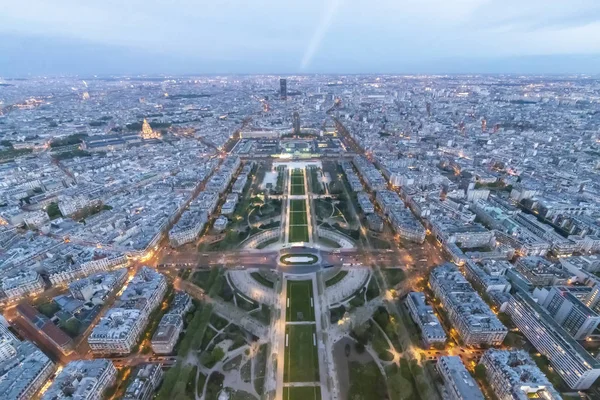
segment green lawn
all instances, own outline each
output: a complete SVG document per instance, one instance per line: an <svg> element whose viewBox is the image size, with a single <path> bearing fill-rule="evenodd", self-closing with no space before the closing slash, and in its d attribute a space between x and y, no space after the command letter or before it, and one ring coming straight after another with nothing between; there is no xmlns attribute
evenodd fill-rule
<svg viewBox="0 0 600 400"><path fill-rule="evenodd" d="M394 286L396 285L405 279L405 274L403 270L401 269L386 269L382 270L382 271L385 276L386 276L387 282L389 286Z"/></svg>
<svg viewBox="0 0 600 400"><path fill-rule="evenodd" d="M385 378L382 375L375 362L372 361L366 364L362 364L358 362L351 362L349 365L350 379L349 398L353 399L370 400L378 400L387 398L387 390Z"/></svg>
<svg viewBox="0 0 600 400"><path fill-rule="evenodd" d="M296 169L292 171L290 182L291 195L305 195L305 189L304 185L305 185L304 175L300 169Z"/></svg>
<svg viewBox="0 0 600 400"><path fill-rule="evenodd" d="M342 270L343 271L339 271L336 275L329 279L325 282L326 287L332 286L342 280L348 273L348 271Z"/></svg>
<svg viewBox="0 0 600 400"><path fill-rule="evenodd" d="M307 225L306 204L304 200L290 200L289 225L289 242L308 242L309 238L308 227Z"/></svg>
<svg viewBox="0 0 600 400"><path fill-rule="evenodd" d="M308 280L304 281L287 281L287 292L288 302L289 302L286 314L286 321L314 321L314 309L311 303L311 301L313 294L312 281Z"/></svg>
<svg viewBox="0 0 600 400"><path fill-rule="evenodd" d="M321 392L319 386L301 386L299 387L283 387L283 400L321 400Z"/></svg>
<svg viewBox="0 0 600 400"><path fill-rule="evenodd" d="M269 288L273 288L275 283L266 278L259 272L253 272L250 274L252 278L264 286Z"/></svg>
<svg viewBox="0 0 600 400"><path fill-rule="evenodd" d="M306 225L294 225L289 227L289 242L293 243L298 242L307 242L309 241L309 237L308 228Z"/></svg>
<svg viewBox="0 0 600 400"><path fill-rule="evenodd" d="M291 188L291 195L305 195L305 190L304 185L292 185Z"/></svg>
<svg viewBox="0 0 600 400"><path fill-rule="evenodd" d="M293 212L306 212L306 205L305 200L299 199L292 199L294 200L290 200L290 211Z"/></svg>
<svg viewBox="0 0 600 400"><path fill-rule="evenodd" d="M318 358L317 348L314 344L315 336L315 324L308 325L287 325L286 329L287 345L285 351L284 382L319 382Z"/></svg>
<svg viewBox="0 0 600 400"><path fill-rule="evenodd" d="M290 216L289 221L290 219L290 225L306 225L307 223L307 216L305 211L293 211L295 212L290 212Z"/></svg>

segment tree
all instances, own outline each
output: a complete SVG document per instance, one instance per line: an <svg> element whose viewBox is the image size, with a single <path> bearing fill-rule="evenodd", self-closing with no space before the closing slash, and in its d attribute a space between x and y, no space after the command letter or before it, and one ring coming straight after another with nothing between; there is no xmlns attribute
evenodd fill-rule
<svg viewBox="0 0 600 400"><path fill-rule="evenodd" d="M474 373L476 378L480 380L482 380L486 379L486 366L480 363L475 367Z"/></svg>
<svg viewBox="0 0 600 400"><path fill-rule="evenodd" d="M364 353L365 349L365 346L361 343L356 343L355 345L355 349L358 354L360 354Z"/></svg>
<svg viewBox="0 0 600 400"><path fill-rule="evenodd" d="M60 217L62 217L62 215L59 208L58 203L54 202L49 204L46 210L48 215L50 219L54 219Z"/></svg>

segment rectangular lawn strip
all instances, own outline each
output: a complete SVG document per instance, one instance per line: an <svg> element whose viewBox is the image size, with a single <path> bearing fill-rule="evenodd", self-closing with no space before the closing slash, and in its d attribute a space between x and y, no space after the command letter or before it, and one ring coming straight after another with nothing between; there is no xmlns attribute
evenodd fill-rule
<svg viewBox="0 0 600 400"><path fill-rule="evenodd" d="M306 212L306 205L305 200L299 199L294 199L290 200L290 211L293 212Z"/></svg>
<svg viewBox="0 0 600 400"><path fill-rule="evenodd" d="M306 225L292 225L289 229L289 241L293 243L296 242L308 242L309 240L308 226Z"/></svg>
<svg viewBox="0 0 600 400"><path fill-rule="evenodd" d="M292 185L291 188L291 195L303 195L305 194L305 190L304 185Z"/></svg>
<svg viewBox="0 0 600 400"><path fill-rule="evenodd" d="M283 394L283 400L321 400L321 392L319 386L298 386L294 387L292 386L290 387L284 387Z"/></svg>
<svg viewBox="0 0 600 400"><path fill-rule="evenodd" d="M306 225L307 223L307 217L306 212L302 211L300 212L290 212L290 225Z"/></svg>
<svg viewBox="0 0 600 400"><path fill-rule="evenodd" d="M284 382L318 382L320 379L319 375L317 347L314 342L316 333L315 324L299 325L288 325L286 327L287 345L285 349Z"/></svg>
<svg viewBox="0 0 600 400"><path fill-rule="evenodd" d="M315 319L313 306L311 302L313 294L312 281L308 280L304 281L287 281L287 295L289 300L289 304L287 309L286 316L286 321L314 321Z"/></svg>

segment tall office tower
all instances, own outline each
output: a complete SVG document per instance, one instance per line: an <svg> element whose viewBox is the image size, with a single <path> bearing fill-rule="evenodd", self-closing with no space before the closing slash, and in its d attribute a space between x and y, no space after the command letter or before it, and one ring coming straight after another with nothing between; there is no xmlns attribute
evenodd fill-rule
<svg viewBox="0 0 600 400"><path fill-rule="evenodd" d="M542 304L560 325L572 335L575 340L585 340L596 328L600 322L600 315L589 308L572 294L566 287L552 287L543 304Z"/></svg>
<svg viewBox="0 0 600 400"><path fill-rule="evenodd" d="M285 78L281 78L280 81L280 96L282 100L286 100L287 98L287 81Z"/></svg>
<svg viewBox="0 0 600 400"><path fill-rule="evenodd" d="M487 128L487 123L486 119L482 119L481 124L481 126L482 132L486 132Z"/></svg>
<svg viewBox="0 0 600 400"><path fill-rule="evenodd" d="M293 115L293 127L294 135L299 135L300 133L300 119L299 114L298 112L294 112Z"/></svg>

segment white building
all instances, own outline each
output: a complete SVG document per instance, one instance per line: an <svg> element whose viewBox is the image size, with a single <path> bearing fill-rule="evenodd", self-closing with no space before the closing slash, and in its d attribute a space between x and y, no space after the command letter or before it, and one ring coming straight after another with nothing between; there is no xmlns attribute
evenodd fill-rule
<svg viewBox="0 0 600 400"><path fill-rule="evenodd" d="M0 324L0 363L8 359L15 357L17 353L16 345L17 345L19 341L16 338L7 328Z"/></svg>
<svg viewBox="0 0 600 400"><path fill-rule="evenodd" d="M135 345L146 324L147 319L143 317L140 310L119 308L111 308L94 328L88 338L88 343L93 353L100 354L129 354Z"/></svg>
<svg viewBox="0 0 600 400"><path fill-rule="evenodd" d="M68 363L56 377L49 388L42 397L42 400L57 400L61 399L94 400L102 398L104 391L110 387L116 380L117 371L112 362L106 359L95 359L93 360L79 360Z"/></svg>
<svg viewBox="0 0 600 400"><path fill-rule="evenodd" d="M77 195L75 196L59 196L58 206L60 211L63 216L69 216L88 207L96 206L102 204L97 200L90 200L87 196L81 195Z"/></svg>
<svg viewBox="0 0 600 400"><path fill-rule="evenodd" d="M536 398L548 400L558 400L563 399L540 369L536 365L532 358L524 350L506 350L490 349L484 353L480 363L485 366L486 376L490 386L499 400L527 400L532 398Z"/></svg>
<svg viewBox="0 0 600 400"><path fill-rule="evenodd" d="M133 376L133 379L126 389L123 400L148 400L152 399L154 392L158 387L164 374L160 364L144 364L137 368Z"/></svg>
<svg viewBox="0 0 600 400"><path fill-rule="evenodd" d="M450 263L446 263L431 272L429 284L435 294L440 300L448 314L449 318L465 345L501 345L509 330L501 323L489 307L481 298L461 273L456 266Z"/></svg>
<svg viewBox="0 0 600 400"><path fill-rule="evenodd" d="M1 279L1 287L2 291L8 299L9 301L18 299L30 295L34 296L43 292L44 288L44 282L41 276L36 272L32 270L21 270L16 273Z"/></svg>
<svg viewBox="0 0 600 400"><path fill-rule="evenodd" d="M432 307L426 303L425 297L422 292L410 292L406 299L406 303L412 318L421 329L423 341L426 346L430 346L436 343L445 343L447 338L444 330L439 320L435 314Z"/></svg>
<svg viewBox="0 0 600 400"><path fill-rule="evenodd" d="M225 202L221 208L221 213L224 215L230 215L234 213L239 197L237 193L231 193L226 196Z"/></svg>
<svg viewBox="0 0 600 400"><path fill-rule="evenodd" d="M162 318L152 338L151 345L155 354L170 354L173 350L178 340L180 334L183 329L183 319L180 315L172 314L165 314Z"/></svg>
<svg viewBox="0 0 600 400"><path fill-rule="evenodd" d="M484 397L476 382L469 373L458 356L443 356L438 358L436 367L444 381L450 400L484 400Z"/></svg>
<svg viewBox="0 0 600 400"><path fill-rule="evenodd" d="M31 342L19 342L15 344L16 350L16 355L12 357L0 362L0 399L7 400L25 400L32 399L34 396L48 380L55 370L55 366L49 358Z"/></svg>

